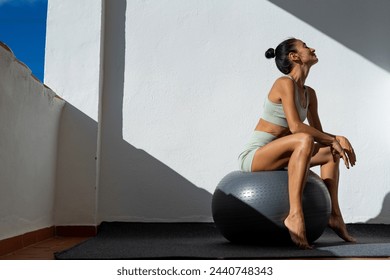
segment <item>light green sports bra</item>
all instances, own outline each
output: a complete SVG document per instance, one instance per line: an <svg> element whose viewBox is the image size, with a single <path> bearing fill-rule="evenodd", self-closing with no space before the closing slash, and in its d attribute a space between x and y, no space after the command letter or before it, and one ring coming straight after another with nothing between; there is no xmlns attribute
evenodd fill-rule
<svg viewBox="0 0 390 280"><path fill-rule="evenodd" d="M281 103L275 103L269 100L268 96L264 103L263 110L264 108L263 114L261 118L271 123L284 127L288 127L287 120ZM287 75L287 77L294 81L295 89L294 96L295 94L295 102L299 116L302 122L306 120L309 103L309 97L305 86L305 91L304 93L306 97L306 107L301 106L299 99L298 88L296 83L294 79Z"/></svg>

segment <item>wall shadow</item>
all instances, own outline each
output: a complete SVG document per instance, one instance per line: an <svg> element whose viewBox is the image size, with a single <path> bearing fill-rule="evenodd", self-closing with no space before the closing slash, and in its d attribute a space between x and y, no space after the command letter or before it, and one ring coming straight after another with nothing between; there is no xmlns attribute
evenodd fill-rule
<svg viewBox="0 0 390 280"><path fill-rule="evenodd" d="M390 45L390 18L388 14L390 10L390 1L384 0L369 1L363 0L350 0L346 1L330 0L325 1L301 0L290 1L280 0L269 0L269 1L302 20L334 39L340 43L374 63L388 72L390 72L390 54L388 46Z"/></svg>
<svg viewBox="0 0 390 280"><path fill-rule="evenodd" d="M386 194L386 195L384 198L381 211L377 216L373 218L366 221L366 223L377 224L388 224L390 221L390 192Z"/></svg>
<svg viewBox="0 0 390 280"><path fill-rule="evenodd" d="M199 188L182 176L146 152L135 147L123 140L122 132L123 124L123 109L126 36L125 38L126 0L105 1L104 75L101 114L101 126L100 173L98 199L98 206L99 220L144 221L186 221L193 220L198 221L209 220L211 216L211 194L203 189Z"/></svg>
<svg viewBox="0 0 390 280"><path fill-rule="evenodd" d="M57 163L56 170L55 219L55 225L90 224L95 224L96 190L96 164L97 134L98 126L96 122L78 109L69 103L65 103L61 115L58 134Z"/></svg>

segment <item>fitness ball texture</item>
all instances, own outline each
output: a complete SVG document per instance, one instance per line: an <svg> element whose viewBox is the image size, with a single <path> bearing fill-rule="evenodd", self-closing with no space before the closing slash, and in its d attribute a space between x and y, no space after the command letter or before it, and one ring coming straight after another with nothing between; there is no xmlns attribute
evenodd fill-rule
<svg viewBox="0 0 390 280"><path fill-rule="evenodd" d="M232 242L241 243L278 244L291 242L290 236L288 230L284 225L284 221L287 216L289 211L288 188L288 175L287 170L280 170L276 171L248 172L235 171L230 173L223 178L218 185L213 195L212 204L212 214L216 226L225 238ZM309 243L313 242L321 236L327 226L331 210L331 203L328 191L323 181L318 175L311 171L309 172L306 185L304 189L302 202L305 221L307 238Z"/></svg>

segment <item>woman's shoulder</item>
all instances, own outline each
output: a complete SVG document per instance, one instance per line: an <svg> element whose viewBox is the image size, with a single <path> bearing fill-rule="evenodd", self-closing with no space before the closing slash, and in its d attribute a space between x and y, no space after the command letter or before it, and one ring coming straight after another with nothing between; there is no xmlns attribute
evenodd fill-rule
<svg viewBox="0 0 390 280"><path fill-rule="evenodd" d="M287 83L292 84L290 83L294 84L294 80L289 76L287 75L283 75L285 76L281 76L276 79L275 82L275 83L279 82L277 83Z"/></svg>
<svg viewBox="0 0 390 280"><path fill-rule="evenodd" d="M281 103L283 99L288 98L294 96L294 90L295 90L294 86L294 82L290 79L287 77L283 76L276 79L268 95L268 99L275 103Z"/></svg>
<svg viewBox="0 0 390 280"><path fill-rule="evenodd" d="M317 103L317 99L316 92L312 87L305 85L306 91L307 96L308 94L309 102L312 103L314 102Z"/></svg>
<svg viewBox="0 0 390 280"><path fill-rule="evenodd" d="M307 94L309 94L311 96L316 96L316 92L312 87L305 85L305 87Z"/></svg>
<svg viewBox="0 0 390 280"><path fill-rule="evenodd" d="M290 77L286 76L282 76L278 78L277 78L274 83L273 88L279 90L277 91L286 92L293 92L295 88L295 86L294 82Z"/></svg>
<svg viewBox="0 0 390 280"><path fill-rule="evenodd" d="M294 81L288 76L281 76L277 78L276 79L274 82L274 86L285 87L289 87L289 88L293 87L294 89Z"/></svg>
<svg viewBox="0 0 390 280"><path fill-rule="evenodd" d="M315 91L311 86L305 85L305 87L307 91L315 93Z"/></svg>

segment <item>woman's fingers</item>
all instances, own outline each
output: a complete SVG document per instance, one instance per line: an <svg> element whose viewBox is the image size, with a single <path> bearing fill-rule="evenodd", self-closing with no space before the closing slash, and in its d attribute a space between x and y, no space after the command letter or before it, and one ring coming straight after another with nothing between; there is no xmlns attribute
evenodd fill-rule
<svg viewBox="0 0 390 280"><path fill-rule="evenodd" d="M345 149L345 153L346 152L350 162L352 166L354 166L356 162L356 156L352 148L350 151L349 149Z"/></svg>
<svg viewBox="0 0 390 280"><path fill-rule="evenodd" d="M348 141L348 147L346 148L343 147L345 152L347 153L349 160L352 166L354 166L356 162L356 156L353 148L352 147Z"/></svg>
<svg viewBox="0 0 390 280"><path fill-rule="evenodd" d="M348 140L348 139L345 138L346 142L346 147L343 147L347 154L350 161L353 167L354 164L355 166L356 160L356 156L354 150L352 146Z"/></svg>
<svg viewBox="0 0 390 280"><path fill-rule="evenodd" d="M334 159L336 162L336 157L339 155L343 160L347 169L349 169L350 165L350 160L347 156L344 150L341 146L340 144L339 148L339 150L336 144L337 149L333 147L331 147L331 151Z"/></svg>
<svg viewBox="0 0 390 280"><path fill-rule="evenodd" d="M341 154L341 156L343 159L347 169L349 169L350 165L349 158L347 157L345 152L343 151Z"/></svg>
<svg viewBox="0 0 390 280"><path fill-rule="evenodd" d="M349 162L351 166L354 166L356 162L356 155L352 146L348 139L342 136L335 137L339 142L345 153L347 154Z"/></svg>

